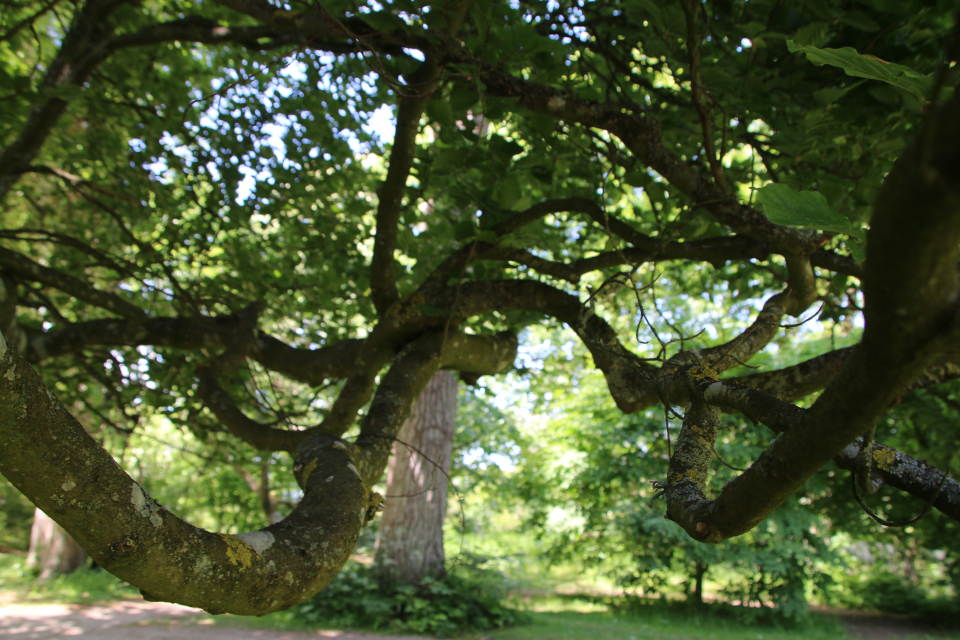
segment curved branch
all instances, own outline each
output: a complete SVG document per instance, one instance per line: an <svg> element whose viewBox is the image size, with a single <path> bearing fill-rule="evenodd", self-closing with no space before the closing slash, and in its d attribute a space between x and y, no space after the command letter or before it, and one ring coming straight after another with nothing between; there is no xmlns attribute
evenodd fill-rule
<svg viewBox="0 0 960 640"><path fill-rule="evenodd" d="M718 346L679 352L664 363L662 384L664 397L671 403L679 404L688 400L686 394L689 385L684 381L685 371L691 366L701 366L715 378L719 372L725 371L745 363L770 342L780 329L780 322L791 299L790 289L768 299L752 324L740 334L726 343Z"/></svg>
<svg viewBox="0 0 960 640"><path fill-rule="evenodd" d="M371 497L358 476L344 444L336 440L311 438L297 451L294 471L305 496L286 520L261 530L236 536L209 532L184 522L155 502L84 430L47 389L29 364L0 342L0 472L39 507L62 525L98 563L116 576L140 588L148 599L171 601L217 613L260 615L292 606L327 586L353 552Z"/></svg>
<svg viewBox="0 0 960 640"><path fill-rule="evenodd" d="M955 97L941 107L935 108L920 137L908 148L886 180L873 215L868 247L885 259L866 261L866 325L863 340L838 377L803 416L802 422L774 441L744 473L726 485L694 530L702 540L720 540L748 531L794 493L805 481L856 438L867 432L895 399L945 350L955 349L960 339L957 304L960 288L956 266L956 249L960 241L960 174L960 97Z"/></svg>
<svg viewBox="0 0 960 640"><path fill-rule="evenodd" d="M839 373L851 357L856 347L848 347L834 350L792 366L783 369L741 376L725 380L725 382L737 383L756 389L786 402L792 402L825 388Z"/></svg>
<svg viewBox="0 0 960 640"><path fill-rule="evenodd" d="M603 373L612 397L621 411L630 414L644 409L660 399L655 381L659 369L625 348L613 328L576 297L541 282L521 280L517 281L490 281L465 283L456 292L448 291L438 298L437 305L451 310L455 318L466 318L496 309L500 311L523 310L538 312L556 318L574 330L591 353L595 364Z"/></svg>
<svg viewBox="0 0 960 640"><path fill-rule="evenodd" d="M899 451L877 444L871 444L871 475L877 488L885 483L925 501L932 501L934 507L950 518L960 522L960 485L953 479L944 479L944 472ZM733 409L770 428L774 433L783 434L799 428L809 411L768 395L759 390L746 388L726 381L717 381L708 376L697 378L694 369L691 389L695 402L702 402L716 407ZM699 519L686 521L685 529L697 538L709 532L731 527L734 514L720 512L712 503L708 504L704 496L695 510ZM833 457L833 462L842 468L858 472L862 463L859 452L864 445L862 437L857 439ZM678 459L678 465L686 468L686 463Z"/></svg>
<svg viewBox="0 0 960 640"><path fill-rule="evenodd" d="M503 333L496 336L477 336L456 332L434 331L418 337L397 354L389 371L384 375L367 415L363 421L356 444L358 451L358 467L368 487L380 480L388 462L394 439L410 413L412 406L434 373L440 369L452 369L482 374L500 372L515 361L517 350L517 336L510 333Z"/></svg>

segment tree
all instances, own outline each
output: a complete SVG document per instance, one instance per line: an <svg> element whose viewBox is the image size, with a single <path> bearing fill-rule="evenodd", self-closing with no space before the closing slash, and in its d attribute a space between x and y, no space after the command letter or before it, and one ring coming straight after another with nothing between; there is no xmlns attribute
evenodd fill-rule
<svg viewBox="0 0 960 640"><path fill-rule="evenodd" d="M40 510L36 509L31 530L29 554L26 563L27 567L38 570L40 579L47 579L55 573L67 574L79 569L86 561L87 556L84 550L54 521Z"/></svg>
<svg viewBox="0 0 960 640"><path fill-rule="evenodd" d="M438 369L493 375L513 363L519 330L542 323L566 324L588 350L619 410L631 414L659 404L680 422L666 476L658 479L668 516L698 542L713 543L749 532L831 461L852 473L866 501L882 484L911 495L953 521L960 519L960 484L910 451L888 448L874 427L904 395L958 377L960 98L953 95L958 55L952 4L944 1L804 3L748 2L477 2L275 5L263 0L224 0L186 5L168 0L22 0L5 5L0 39L2 248L5 308L14 320L0 353L0 472L77 539L97 563L154 597L221 612L260 614L290 606L322 588L337 574L381 499L372 492L412 403ZM236 438L264 452L288 452L303 495L283 522L240 536L207 532L183 522L152 499L75 423L64 403L125 429L157 414L213 443ZM750 465L722 487L708 487L721 410L736 412L774 432ZM761 371L747 369L787 343L800 353L815 320L853 346L811 343L802 363ZM393 140L381 140L375 125L390 117Z"/></svg>
<svg viewBox="0 0 960 640"><path fill-rule="evenodd" d="M447 481L450 469L456 420L457 380L454 373L444 371L435 373L415 403L394 444L387 475L387 498L379 524L375 561L382 582L388 584L418 585L426 578L441 578L446 572L443 538L443 529L447 504Z"/></svg>

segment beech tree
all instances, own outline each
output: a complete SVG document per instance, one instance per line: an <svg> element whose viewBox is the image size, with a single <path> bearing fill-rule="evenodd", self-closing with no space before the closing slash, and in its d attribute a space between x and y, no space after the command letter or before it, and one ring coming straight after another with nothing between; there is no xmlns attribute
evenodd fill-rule
<svg viewBox="0 0 960 640"><path fill-rule="evenodd" d="M658 479L668 517L706 545L748 532L827 464L849 470L864 497L884 484L930 504L943 517L960 520L960 490L940 452L894 450L883 444L887 413L904 395L960 376L957 251L960 232L960 100L954 94L958 53L952 2L926 0L776 3L772 0L586 2L582 0L274 3L267 0L16 0L4 4L0 40L0 197L4 212L0 237L0 472L76 539L98 564L155 598L227 613L262 614L293 605L328 585L347 560L361 531L382 505L372 488L383 474L393 440L426 382L441 368L472 382L511 367L523 328L546 322L572 329L605 377L611 402L627 414L658 406L682 427L671 436L669 474ZM197 529L155 502L83 429L66 406L125 430L157 415L213 441L236 439L263 451L288 453L303 494L284 521L233 536ZM720 411L742 413L741 430L763 424L775 434L753 462L723 487L709 485ZM810 335L808 321L832 328L853 346L810 344L802 361L757 371L750 362L788 342L799 348ZM699 322L706 307L724 309L722 316Z"/></svg>

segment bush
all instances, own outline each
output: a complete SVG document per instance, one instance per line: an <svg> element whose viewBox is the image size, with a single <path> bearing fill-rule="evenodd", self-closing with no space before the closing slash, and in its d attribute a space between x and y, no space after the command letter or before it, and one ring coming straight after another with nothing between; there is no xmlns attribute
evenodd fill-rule
<svg viewBox="0 0 960 640"><path fill-rule="evenodd" d="M388 629L394 631L447 636L506 627L522 623L525 619L524 614L504 605L506 581L502 575L482 569L479 563L458 567L442 579L431 579L416 587L400 585L381 588L373 566L353 563L343 569L336 579L324 590L300 606L294 615L305 624L367 629Z"/></svg>
<svg viewBox="0 0 960 640"><path fill-rule="evenodd" d="M857 609L864 609L890 613L907 614L943 624L957 625L956 613L958 605L957 595L938 594L927 587L912 584L904 578L891 572L882 570L873 572L857 580L853 579L839 581L828 590L830 604Z"/></svg>

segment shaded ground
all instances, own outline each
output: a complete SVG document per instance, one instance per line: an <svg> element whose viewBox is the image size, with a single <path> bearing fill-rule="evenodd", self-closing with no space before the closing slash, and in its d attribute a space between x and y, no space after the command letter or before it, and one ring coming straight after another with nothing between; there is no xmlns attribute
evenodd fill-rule
<svg viewBox="0 0 960 640"><path fill-rule="evenodd" d="M309 638L339 640L429 640L408 636L384 636L353 632L320 630L309 633L214 626L212 617L199 610L168 603L153 603L141 601L121 601L95 605L36 604L16 605L0 595L0 636L6 640L60 640L64 638L81 637L109 640L235 640L240 637L264 640L305 640Z"/></svg>
<svg viewBox="0 0 960 640"><path fill-rule="evenodd" d="M15 604L11 594L0 593L0 637L12 640L59 640L72 637L83 637L110 640L235 640L242 637L263 640L302 640L324 638L334 640L429 640L413 636L389 636L346 631L322 630L307 632L280 631L268 629L213 626L213 618L200 610L167 603L153 603L141 601L120 601L95 605L40 604ZM851 637L860 637L864 640L891 640L904 637L919 637L936 634L935 629L904 616L834 611L828 613L838 616Z"/></svg>
<svg viewBox="0 0 960 640"><path fill-rule="evenodd" d="M898 638L908 637L937 636L938 632L935 627L904 615L849 611L828 611L829 614L838 617L850 636L859 636L866 640L892 640Z"/></svg>

